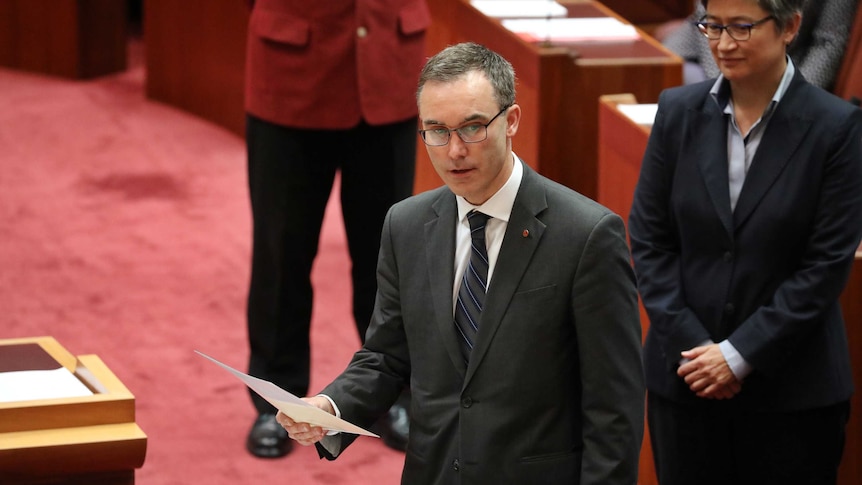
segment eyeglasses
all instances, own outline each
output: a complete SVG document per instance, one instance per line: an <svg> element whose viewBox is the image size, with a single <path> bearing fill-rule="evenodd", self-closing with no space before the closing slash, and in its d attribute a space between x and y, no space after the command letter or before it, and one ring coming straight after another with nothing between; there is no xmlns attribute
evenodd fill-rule
<svg viewBox="0 0 862 485"><path fill-rule="evenodd" d="M775 20L774 16L770 15L760 20L750 23L740 23L725 25L703 21L696 22L695 24L704 35L710 40L719 40L721 36L722 31L726 31L731 38L736 41L746 41L750 39L752 29L770 20Z"/></svg>
<svg viewBox="0 0 862 485"><path fill-rule="evenodd" d="M460 139L465 143L477 143L487 139L487 128L490 124L511 107L511 104L502 109L486 123L471 123L455 129L441 128L435 128L424 130L418 130L425 144L429 146L443 146L448 145L452 132L456 132Z"/></svg>

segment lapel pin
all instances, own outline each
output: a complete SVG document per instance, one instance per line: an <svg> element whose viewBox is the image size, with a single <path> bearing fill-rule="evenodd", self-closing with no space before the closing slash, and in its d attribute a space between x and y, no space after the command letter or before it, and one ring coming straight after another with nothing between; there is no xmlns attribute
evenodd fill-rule
<svg viewBox="0 0 862 485"><path fill-rule="evenodd" d="M526 238L529 237L529 230L525 229L524 229L522 233L522 237Z"/></svg>

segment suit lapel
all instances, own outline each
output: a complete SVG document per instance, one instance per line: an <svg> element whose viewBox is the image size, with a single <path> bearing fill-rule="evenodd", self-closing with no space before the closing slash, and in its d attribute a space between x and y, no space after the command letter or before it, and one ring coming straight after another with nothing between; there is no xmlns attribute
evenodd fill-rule
<svg viewBox="0 0 862 485"><path fill-rule="evenodd" d="M693 156L699 166L708 193L718 216L729 236L733 233L732 215L730 205L728 170L727 137L727 117L720 110L708 94L703 111L695 113L692 132L698 134L698 139L692 141L696 152ZM684 153L681 160L689 159ZM680 188L676 190L691 190L688 188Z"/></svg>
<svg viewBox="0 0 862 485"><path fill-rule="evenodd" d="M498 329L523 276L541 239L545 225L535 216L547 207L545 193L539 182L539 177L524 163L524 175L509 220L486 299L486 306L481 315L478 335L470 360L464 384L466 386L481 363Z"/></svg>
<svg viewBox="0 0 862 485"><path fill-rule="evenodd" d="M772 187L805 136L811 125L811 121L790 115L797 112L789 89L771 118L748 171L733 215L734 223L734 228L739 228L751 215L768 190Z"/></svg>
<svg viewBox="0 0 862 485"><path fill-rule="evenodd" d="M454 195L448 191L443 191L441 196L432 205L437 217L424 225L424 238L426 265L428 269L434 315L438 315L436 323L442 336L441 340L454 366L463 376L466 370L466 366L459 349L453 315L454 256L455 252L455 223L457 219L457 206Z"/></svg>

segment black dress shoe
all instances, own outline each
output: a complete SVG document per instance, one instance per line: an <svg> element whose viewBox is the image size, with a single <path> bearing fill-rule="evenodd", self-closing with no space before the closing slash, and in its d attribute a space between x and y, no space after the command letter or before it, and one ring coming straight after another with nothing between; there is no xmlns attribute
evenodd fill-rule
<svg viewBox="0 0 862 485"><path fill-rule="evenodd" d="M252 455L263 458L276 458L284 456L290 452L292 444L285 429L276 421L275 414L267 413L258 416L253 425L249 433L246 443L246 448Z"/></svg>

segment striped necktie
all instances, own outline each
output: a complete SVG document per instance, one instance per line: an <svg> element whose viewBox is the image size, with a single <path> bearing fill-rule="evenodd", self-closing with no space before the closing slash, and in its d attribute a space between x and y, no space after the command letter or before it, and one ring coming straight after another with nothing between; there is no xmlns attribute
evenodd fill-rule
<svg viewBox="0 0 862 485"><path fill-rule="evenodd" d="M490 216L476 211L472 211L467 215L471 230L471 250L468 266L465 270L458 293L457 302L455 310L455 324L461 339L460 346L465 362L468 361L477 335L479 320L484 305L487 288L489 264L485 239L485 231L486 223Z"/></svg>

